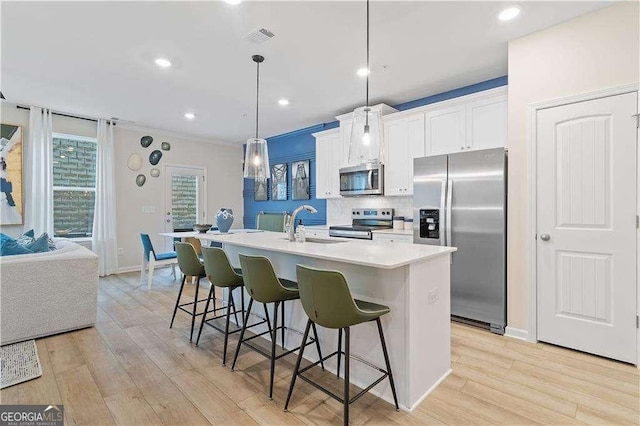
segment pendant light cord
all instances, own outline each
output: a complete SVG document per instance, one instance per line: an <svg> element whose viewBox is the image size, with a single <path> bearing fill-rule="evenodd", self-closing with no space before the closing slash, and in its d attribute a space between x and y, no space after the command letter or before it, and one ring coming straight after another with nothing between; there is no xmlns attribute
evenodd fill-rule
<svg viewBox="0 0 640 426"><path fill-rule="evenodd" d="M258 139L258 135L259 115L259 86L260 88L259 81L259 72L260 62L256 62L257 66L257 70L256 89L256 124L255 139Z"/></svg>
<svg viewBox="0 0 640 426"><path fill-rule="evenodd" d="M370 63L369 52L370 48L369 31L370 33L369 24L370 19L369 16L369 0L367 0L366 5L366 17L367 21L366 26L366 65L367 69L366 86L366 106L369 107L369 83L370 67Z"/></svg>

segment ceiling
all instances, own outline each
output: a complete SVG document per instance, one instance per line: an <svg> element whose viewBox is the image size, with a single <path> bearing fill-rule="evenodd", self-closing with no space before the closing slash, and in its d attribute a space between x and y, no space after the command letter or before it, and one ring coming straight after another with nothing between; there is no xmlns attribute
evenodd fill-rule
<svg viewBox="0 0 640 426"><path fill-rule="evenodd" d="M253 135L255 115L255 66L250 55L258 53L267 57L261 68L260 136L271 136L327 121L364 103L364 80L355 74L365 63L365 2L246 1L234 7L224 2L155 2L1 2L1 88L9 102L46 106L59 111L95 117L116 117L144 126L227 142L242 142ZM519 3L523 13L511 22L500 22L495 16L511 2L372 1L371 6L371 101L397 104L507 74L507 41L606 6L611 2L548 2L528 1ZM273 31L276 36L260 46L241 38L259 25ZM158 55L170 59L174 66L163 70L153 63ZM290 105L282 108L276 101L282 97L289 99ZM182 117L187 111L197 114L191 122Z"/></svg>

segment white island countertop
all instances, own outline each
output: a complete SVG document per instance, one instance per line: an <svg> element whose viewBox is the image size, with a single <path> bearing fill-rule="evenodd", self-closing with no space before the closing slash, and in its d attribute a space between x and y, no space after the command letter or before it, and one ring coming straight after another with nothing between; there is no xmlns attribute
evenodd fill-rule
<svg viewBox="0 0 640 426"><path fill-rule="evenodd" d="M363 242L355 240L334 239L322 240L330 243L321 243L308 241L303 243L288 241L285 233L265 232L258 233L218 234L198 234L195 238L227 244L315 258L385 269L393 269L450 253L455 252L457 248L451 247L384 242L373 244L369 241Z"/></svg>

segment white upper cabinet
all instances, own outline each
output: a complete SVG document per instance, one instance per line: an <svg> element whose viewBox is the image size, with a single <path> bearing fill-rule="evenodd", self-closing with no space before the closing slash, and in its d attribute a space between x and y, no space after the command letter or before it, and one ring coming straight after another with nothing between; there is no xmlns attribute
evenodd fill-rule
<svg viewBox="0 0 640 426"><path fill-rule="evenodd" d="M506 146L507 138L507 95L497 96L468 103L466 107L466 128L467 142L466 149L473 150L493 148Z"/></svg>
<svg viewBox="0 0 640 426"><path fill-rule="evenodd" d="M339 170L342 165L344 152L341 134L338 128L313 134L316 139L316 198L320 199L335 198L340 196L339 183Z"/></svg>
<svg viewBox="0 0 640 426"><path fill-rule="evenodd" d="M446 154L470 150L476 150L500 147L506 146L507 136L507 101L506 88L499 88L466 96L462 98L454 99L437 104L427 105L425 112L425 147L426 155L433 155Z"/></svg>
<svg viewBox="0 0 640 426"><path fill-rule="evenodd" d="M385 122L384 126L386 159L385 166L385 194L390 196L399 195L411 195L413 191L413 159L425 156L425 119L424 114L420 113L414 115Z"/></svg>
<svg viewBox="0 0 640 426"><path fill-rule="evenodd" d="M465 105L463 104L432 111L425 113L426 131L426 149L427 155L432 155L445 154L465 149L466 144L465 133Z"/></svg>

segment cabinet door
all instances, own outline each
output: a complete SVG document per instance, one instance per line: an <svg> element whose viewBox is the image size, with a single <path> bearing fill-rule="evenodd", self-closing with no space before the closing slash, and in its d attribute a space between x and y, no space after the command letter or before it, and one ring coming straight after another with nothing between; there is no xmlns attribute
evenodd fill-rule
<svg viewBox="0 0 640 426"><path fill-rule="evenodd" d="M342 159L340 163L340 167L346 167L354 164L349 164L349 152L350 146L351 132L353 124L351 120L347 121L340 122L340 132L341 144L343 155Z"/></svg>
<svg viewBox="0 0 640 426"><path fill-rule="evenodd" d="M507 136L507 95L502 95L494 97L480 100L467 104L466 123L467 127L466 138L467 139L466 148L475 150L502 147L506 146Z"/></svg>
<svg viewBox="0 0 640 426"><path fill-rule="evenodd" d="M425 156L425 118L423 113L416 116L407 118L407 152L408 156L406 166L406 172L407 180L404 188L403 195L413 195L413 159Z"/></svg>
<svg viewBox="0 0 640 426"><path fill-rule="evenodd" d="M385 184L385 195L391 196L398 195L404 195L403 191L408 185L407 162L409 157L408 144L407 120L400 119L384 123L384 130L386 145Z"/></svg>
<svg viewBox="0 0 640 426"><path fill-rule="evenodd" d="M344 151L344 140L339 133L337 133L328 137L327 141L330 146L331 159L328 176L328 194L327 198L333 198L340 197L340 193L339 170L346 165L346 161Z"/></svg>
<svg viewBox="0 0 640 426"><path fill-rule="evenodd" d="M429 112L425 114L426 126L426 151L427 155L433 155L457 152L465 149L465 105L459 105L440 110Z"/></svg>
<svg viewBox="0 0 640 426"><path fill-rule="evenodd" d="M329 178L330 176L332 159L331 154L331 137L324 136L316 138L316 198L320 199L324 199L328 198L330 194L329 185Z"/></svg>

